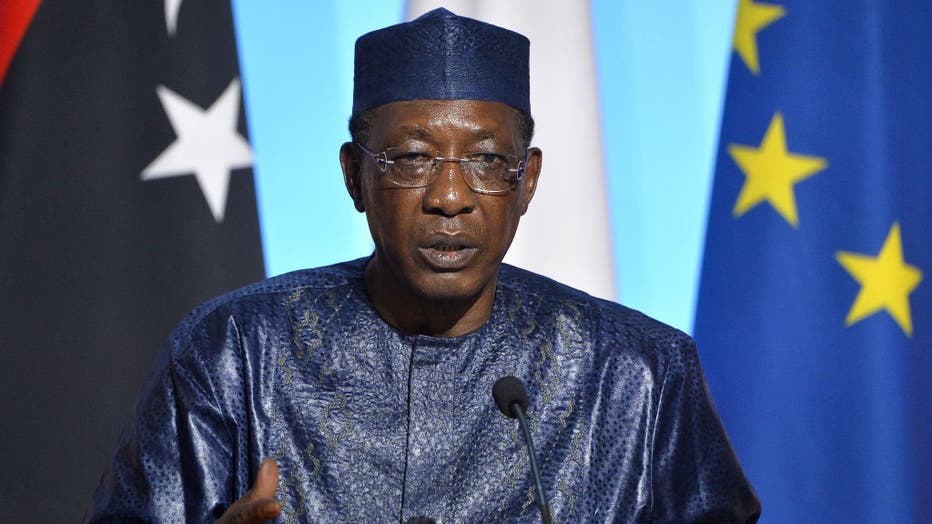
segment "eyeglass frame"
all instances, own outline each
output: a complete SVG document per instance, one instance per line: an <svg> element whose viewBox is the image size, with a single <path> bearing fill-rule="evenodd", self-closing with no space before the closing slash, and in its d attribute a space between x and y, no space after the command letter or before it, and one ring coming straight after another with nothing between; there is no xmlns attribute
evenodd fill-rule
<svg viewBox="0 0 932 524"><path fill-rule="evenodd" d="M511 180L509 188L500 190L487 190L474 188L464 175L464 180L471 191L481 194L496 195L502 195L512 191L523 178L526 172L530 147L525 150L524 160L519 160L516 168L508 168L507 172L516 174ZM387 174L388 166L396 162L388 159L388 151L401 148L390 147L378 153L372 151L359 142L352 142L356 145L374 161L381 175ZM447 162L454 162L460 165L461 172L463 171L462 162L473 162L473 159L454 157L433 156L417 152L419 154L423 154L433 161L439 161L441 165ZM412 189L429 186L435 179L431 180L423 185L408 186L399 184L393 180L391 181L399 187ZM514 156L501 154L506 157L519 158ZM436 177L438 170L432 175Z"/></svg>

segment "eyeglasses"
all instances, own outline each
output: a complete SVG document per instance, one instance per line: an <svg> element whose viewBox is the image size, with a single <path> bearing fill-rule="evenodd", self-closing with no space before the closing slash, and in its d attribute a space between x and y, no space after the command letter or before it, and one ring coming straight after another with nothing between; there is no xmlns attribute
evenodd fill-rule
<svg viewBox="0 0 932 524"><path fill-rule="evenodd" d="M441 170L442 165L447 162L454 162L459 164L465 181L472 191L484 194L502 194L512 190L525 174L527 163L527 152L524 159L509 155L497 153L479 153L469 154L465 158L451 157L437 157L421 152L401 150L397 148L389 148L377 154L361 144L355 143L359 148L374 160L380 173L387 176L388 180L396 186L407 188L425 187L431 184Z"/></svg>

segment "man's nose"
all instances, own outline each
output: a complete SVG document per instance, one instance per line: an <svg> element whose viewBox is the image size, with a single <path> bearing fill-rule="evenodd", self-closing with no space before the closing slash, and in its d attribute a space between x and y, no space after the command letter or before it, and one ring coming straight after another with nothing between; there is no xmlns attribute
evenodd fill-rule
<svg viewBox="0 0 932 524"><path fill-rule="evenodd" d="M425 212L442 214L446 216L453 216L463 213L473 212L476 203L475 199L476 195L468 186L463 175L462 166L459 162L447 161L440 166L440 171L426 188L423 203Z"/></svg>

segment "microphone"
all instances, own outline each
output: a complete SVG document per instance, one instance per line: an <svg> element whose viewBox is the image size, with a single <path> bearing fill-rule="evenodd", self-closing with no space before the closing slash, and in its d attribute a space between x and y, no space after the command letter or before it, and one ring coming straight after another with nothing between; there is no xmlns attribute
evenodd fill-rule
<svg viewBox="0 0 932 524"><path fill-rule="evenodd" d="M549 507L541 478L540 469L534 448L532 439L525 413L530 403L523 383L517 378L513 376L506 376L497 380L493 386L492 395L497 406L504 416L511 418L517 418L522 429L527 446L531 471L537 488L537 503L543 524L552 524Z"/></svg>

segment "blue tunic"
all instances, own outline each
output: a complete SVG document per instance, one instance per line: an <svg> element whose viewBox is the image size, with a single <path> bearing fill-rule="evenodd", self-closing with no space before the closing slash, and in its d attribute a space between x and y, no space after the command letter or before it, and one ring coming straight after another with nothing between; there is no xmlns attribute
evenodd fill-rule
<svg viewBox="0 0 932 524"><path fill-rule="evenodd" d="M761 509L728 441L706 387L693 341L686 335L634 311L508 265L501 266L491 319L475 333L453 338L401 335L376 314L365 290L365 258L329 267L295 272L260 282L205 304L190 314L172 334L97 490L87 517L89 521L211 522L249 489L262 459L275 458L281 471L278 493L284 522L394 522L425 516L440 522L539 522L525 445L516 422L501 415L490 396L493 383L505 374L519 377L528 388L532 429L555 522L753 522Z"/></svg>

